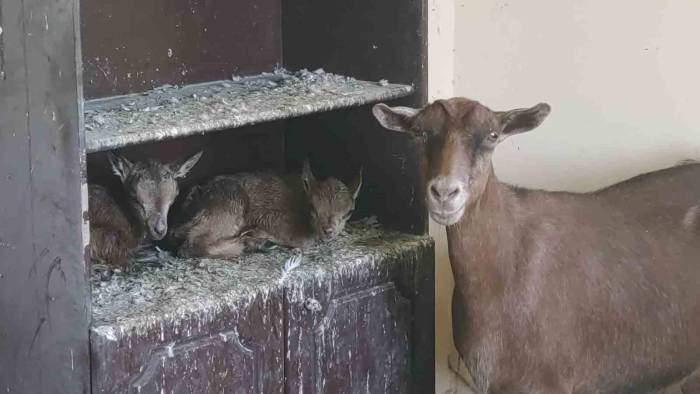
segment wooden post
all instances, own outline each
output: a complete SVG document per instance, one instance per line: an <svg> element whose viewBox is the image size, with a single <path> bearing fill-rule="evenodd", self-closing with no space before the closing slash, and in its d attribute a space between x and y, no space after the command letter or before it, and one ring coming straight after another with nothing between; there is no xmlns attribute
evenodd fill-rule
<svg viewBox="0 0 700 394"><path fill-rule="evenodd" d="M85 255L86 192L83 141L80 131L81 113L81 91L79 73L78 2L74 0L0 0L0 58L0 200L0 393L89 393L89 357L88 326L90 318L89 287L87 283Z"/></svg>

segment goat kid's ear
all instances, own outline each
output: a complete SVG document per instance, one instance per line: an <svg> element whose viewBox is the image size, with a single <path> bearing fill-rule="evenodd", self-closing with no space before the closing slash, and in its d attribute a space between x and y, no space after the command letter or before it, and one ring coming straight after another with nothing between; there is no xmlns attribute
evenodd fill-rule
<svg viewBox="0 0 700 394"><path fill-rule="evenodd" d="M497 112L502 128L501 132L505 137L529 131L537 127L541 124L551 111L551 107L545 103L540 103L530 108L524 109L519 109L503 112Z"/></svg>
<svg viewBox="0 0 700 394"><path fill-rule="evenodd" d="M409 122L411 118L417 114L419 110L407 107L390 107L385 104L381 103L375 105L372 110L373 115L383 127L389 130L401 132L406 132L410 131L410 126Z"/></svg>
<svg viewBox="0 0 700 394"><path fill-rule="evenodd" d="M184 161L185 162L177 162L172 164L171 167L174 173L174 177L177 179L184 178L191 170L197 163L200 159L204 151L200 151Z"/></svg>
<svg viewBox="0 0 700 394"><path fill-rule="evenodd" d="M356 200L359 194L363 181L363 168L361 167L359 171L359 173L352 181L349 186L349 190L353 192L353 199Z"/></svg>
<svg viewBox="0 0 700 394"><path fill-rule="evenodd" d="M111 167L114 174L119 177L122 182L125 182L130 175L133 168L133 164L129 160L122 156L118 156L111 152L107 154Z"/></svg>
<svg viewBox="0 0 700 394"><path fill-rule="evenodd" d="M308 159L304 161L302 172L302 181L305 192L308 194L310 193L312 188L316 181L311 169Z"/></svg>

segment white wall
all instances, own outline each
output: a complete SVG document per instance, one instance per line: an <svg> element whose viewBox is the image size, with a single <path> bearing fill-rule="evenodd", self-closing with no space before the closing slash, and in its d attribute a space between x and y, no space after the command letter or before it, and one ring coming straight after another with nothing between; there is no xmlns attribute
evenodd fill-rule
<svg viewBox="0 0 700 394"><path fill-rule="evenodd" d="M530 1L478 0L430 0L430 89L434 97L467 96L497 110L528 106L544 101L552 105L553 112L538 130L506 141L499 147L495 156L496 173L501 180L531 187L578 191L592 190L637 174L672 165L682 159L700 157L700 0L534 0ZM434 225L430 232L438 238L436 302L436 347L437 393L466 391L456 387L456 380L446 369L445 355L451 347L449 303L452 281L444 248L444 230ZM449 72L454 72L454 87L450 83ZM453 43L454 51L445 48Z"/></svg>
<svg viewBox="0 0 700 394"><path fill-rule="evenodd" d="M545 101L553 106L552 114L539 129L529 134L513 138L500 146L494 163L500 179L529 186L557 189L588 190L643 172L675 164L680 158L700 158L700 42L700 0L547 0L517 1L457 0L455 16L455 94L476 99L495 109L509 109Z"/></svg>

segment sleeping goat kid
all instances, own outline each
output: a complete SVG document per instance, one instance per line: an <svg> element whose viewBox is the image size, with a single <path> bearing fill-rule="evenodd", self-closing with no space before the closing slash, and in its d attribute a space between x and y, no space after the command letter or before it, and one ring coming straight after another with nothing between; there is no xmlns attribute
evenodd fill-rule
<svg viewBox="0 0 700 394"><path fill-rule="evenodd" d="M301 174L281 176L267 173L244 173L217 177L206 184L192 190L186 199L183 208L184 214L189 220L174 231L173 238L180 243L179 254L184 257L208 257L225 258L238 256L247 250L255 250L267 242L295 248L306 248L321 240L334 238L341 232L353 212L362 181L361 172L349 186L334 178L329 178L323 181L316 180L307 161Z"/></svg>
<svg viewBox="0 0 700 394"><path fill-rule="evenodd" d="M92 260L112 267L125 266L130 253L146 241L159 241L167 234L168 226L167 219L169 210L179 191L177 180L185 177L201 157L202 151L185 160L170 164L162 164L152 160L133 163L125 158L109 154L109 160L113 171L122 181L126 201L121 205L110 195L104 186L89 184L90 253Z"/></svg>

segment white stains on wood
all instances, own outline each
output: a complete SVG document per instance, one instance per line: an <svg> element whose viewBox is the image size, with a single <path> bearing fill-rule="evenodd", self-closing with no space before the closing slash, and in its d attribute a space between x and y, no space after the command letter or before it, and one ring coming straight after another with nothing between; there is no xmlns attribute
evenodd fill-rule
<svg viewBox="0 0 700 394"><path fill-rule="evenodd" d="M130 273L116 273L109 282L96 283L92 290L94 333L115 341L124 333L132 332L145 333L157 324L162 342L166 340L163 328L164 322L177 322L198 315L198 332L203 321L211 321L225 309L243 308L258 299L267 301L272 293L280 292L283 286L280 282L284 262L291 257L293 252L281 248L270 253L246 255L232 261L202 259L198 260L177 259L165 253L161 254L157 264L136 264ZM314 281L323 287L330 286L327 279L331 276L343 276L354 277L367 272L376 272L377 268L393 257L423 247L431 242L429 237L409 235L381 229L373 225L353 223L347 226L347 231L335 240L305 251L303 263L287 274L288 295L291 301L301 304L308 298L303 291L304 281Z"/></svg>
<svg viewBox="0 0 700 394"><path fill-rule="evenodd" d="M687 229L685 230L691 231L700 230L700 205L689 208L683 218L683 226Z"/></svg>

